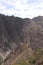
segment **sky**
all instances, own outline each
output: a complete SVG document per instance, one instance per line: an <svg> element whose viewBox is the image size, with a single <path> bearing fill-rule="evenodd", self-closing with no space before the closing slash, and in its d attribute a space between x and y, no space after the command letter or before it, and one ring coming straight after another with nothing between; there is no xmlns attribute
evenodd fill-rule
<svg viewBox="0 0 43 65"><path fill-rule="evenodd" d="M3 14L11 16L12 15L19 17L26 18L32 18L38 16L43 16L43 0L0 0L0 13Z"/></svg>

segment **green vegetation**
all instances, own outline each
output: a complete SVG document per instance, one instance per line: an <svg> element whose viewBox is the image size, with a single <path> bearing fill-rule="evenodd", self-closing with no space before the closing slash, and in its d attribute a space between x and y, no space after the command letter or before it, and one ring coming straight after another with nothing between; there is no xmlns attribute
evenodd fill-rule
<svg viewBox="0 0 43 65"><path fill-rule="evenodd" d="M28 62L31 63L33 63L33 65L36 61L36 59L32 59Z"/></svg>
<svg viewBox="0 0 43 65"><path fill-rule="evenodd" d="M38 63L36 62L38 61L39 62L43 61L43 49L39 48L37 49L36 49L34 53L33 53L29 59L29 63L32 64ZM39 61L39 60L40 60L41 61Z"/></svg>
<svg viewBox="0 0 43 65"><path fill-rule="evenodd" d="M2 61L0 61L0 65L1 65Z"/></svg>

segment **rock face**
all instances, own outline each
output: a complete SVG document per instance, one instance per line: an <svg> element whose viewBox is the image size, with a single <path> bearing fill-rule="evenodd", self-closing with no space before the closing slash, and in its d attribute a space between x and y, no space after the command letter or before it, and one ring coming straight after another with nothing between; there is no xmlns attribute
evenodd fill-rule
<svg viewBox="0 0 43 65"><path fill-rule="evenodd" d="M7 16L0 14L0 58L4 60L7 56L12 50L13 49L17 48L15 47L20 47L21 45L26 43L26 44L32 48L32 49L41 48L43 47L43 17L42 16L36 17L32 19L26 18L27 19L23 19L18 17L11 16ZM21 47L21 49L22 49L22 48Z"/></svg>

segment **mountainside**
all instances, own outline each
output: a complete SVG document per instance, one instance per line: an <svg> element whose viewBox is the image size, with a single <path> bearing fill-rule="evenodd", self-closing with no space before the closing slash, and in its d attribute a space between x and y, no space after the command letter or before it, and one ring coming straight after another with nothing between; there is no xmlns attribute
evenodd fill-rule
<svg viewBox="0 0 43 65"><path fill-rule="evenodd" d="M28 48L27 50L26 50L13 61L14 62L10 64L12 65L43 65L43 49L39 48L32 52L33 51ZM29 56L29 54L30 54L30 55Z"/></svg>
<svg viewBox="0 0 43 65"><path fill-rule="evenodd" d="M11 16L7 16L0 14L0 57L1 61L6 61L7 58L8 60L7 56L8 58L9 56L9 61L11 59L10 63L12 60L13 60L21 53L27 48L30 48L34 50L37 48L43 48L43 16L39 16L32 19L26 18L27 19L23 19L18 17Z"/></svg>

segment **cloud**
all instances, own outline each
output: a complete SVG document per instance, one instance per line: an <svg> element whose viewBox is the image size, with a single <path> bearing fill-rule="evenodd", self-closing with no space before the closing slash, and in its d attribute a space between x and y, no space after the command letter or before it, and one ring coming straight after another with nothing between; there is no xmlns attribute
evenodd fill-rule
<svg viewBox="0 0 43 65"><path fill-rule="evenodd" d="M31 18L32 18L39 15L43 15L43 0L0 0L0 13L7 15L11 15L18 16L24 18L28 18L26 17Z"/></svg>

